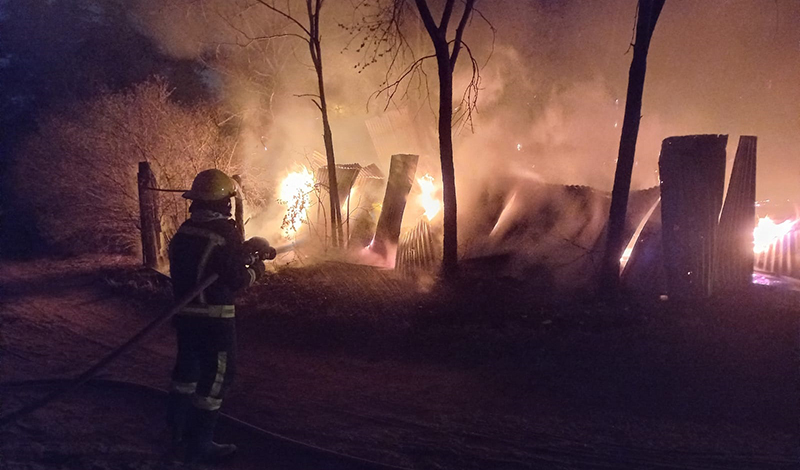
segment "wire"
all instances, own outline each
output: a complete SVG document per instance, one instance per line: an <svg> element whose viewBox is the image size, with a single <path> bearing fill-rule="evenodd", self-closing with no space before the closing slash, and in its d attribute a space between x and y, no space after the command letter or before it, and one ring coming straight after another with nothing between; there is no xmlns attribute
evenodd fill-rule
<svg viewBox="0 0 800 470"><path fill-rule="evenodd" d="M0 427L10 423L45 406L60 397L75 390L88 381L119 356L154 330L163 324L185 307L190 302L205 289L218 279L219 274L212 274L176 303L170 310L147 325L127 341L112 351L74 379L65 379L66 385L62 388L53 391L42 398L0 417Z"/></svg>
<svg viewBox="0 0 800 470"><path fill-rule="evenodd" d="M164 189L153 187L148 187L144 189L160 192L182 193L184 193L188 191L189 190L177 189Z"/></svg>
<svg viewBox="0 0 800 470"><path fill-rule="evenodd" d="M553 439L571 442L581 447L565 448L549 445L541 449L543 458L572 458L572 464L603 464L593 459L618 459L624 456L623 461L613 460L614 468L647 468L700 469L705 470L743 468L793 468L797 461L788 457L751 454L728 454L717 452L699 452L676 450L657 450L624 445L604 444L605 451L574 440L544 433L535 433L530 436L545 439ZM219 418L239 428L256 434L264 438L276 440L305 449L315 451L328 456L368 465L376 469L397 470L411 470L405 467L395 466L353 456L292 439L267 430L222 412ZM169 393L165 390L139 383L120 380L94 378L86 381L89 385L103 387L132 388L164 396ZM0 388L23 386L52 386L72 381L68 377L0 382ZM680 460L687 458L695 460L688 462Z"/></svg>
<svg viewBox="0 0 800 470"><path fill-rule="evenodd" d="M277 440L300 447L307 450L312 450L328 456L364 464L376 469L397 470L412 470L406 467L400 467L342 453L297 440L269 431L225 413L221 413L219 418L239 428L259 435L263 438L267 438ZM93 386L104 387L132 388L164 396L168 396L168 391L155 387L134 382L112 379L91 378L83 382ZM37 386L47 386L60 385L65 383L69 385L74 379L66 378L51 378L49 379L38 379L0 382L0 388L36 385Z"/></svg>
<svg viewBox="0 0 800 470"><path fill-rule="evenodd" d="M42 379L0 383L0 387L27 385L63 385L62 387L27 405L0 417L0 427L13 422L24 416L34 412L61 397L75 390L90 381L95 385L108 386L124 386L137 388L164 395L168 394L166 390L130 382L107 379L98 379L94 376L101 370L155 329L162 325L180 311L200 293L218 279L218 274L213 274L200 283L189 293L177 302L169 311L152 321L127 341L98 361L77 377L71 378ZM226 414L221 414L222 418L239 427L266 437L278 440L328 455L348 460L352 462L359 462L378 469L409 470L403 467L393 466L337 452L285 437L268 431Z"/></svg>

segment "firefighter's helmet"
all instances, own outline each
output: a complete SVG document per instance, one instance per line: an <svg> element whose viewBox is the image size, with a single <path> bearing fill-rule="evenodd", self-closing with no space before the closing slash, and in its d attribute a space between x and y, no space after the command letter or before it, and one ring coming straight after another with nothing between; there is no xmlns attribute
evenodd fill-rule
<svg viewBox="0 0 800 470"><path fill-rule="evenodd" d="M222 171L215 169L203 170L195 177L190 190L183 193L183 197L190 200L213 201L221 200L232 197L236 195L236 182Z"/></svg>

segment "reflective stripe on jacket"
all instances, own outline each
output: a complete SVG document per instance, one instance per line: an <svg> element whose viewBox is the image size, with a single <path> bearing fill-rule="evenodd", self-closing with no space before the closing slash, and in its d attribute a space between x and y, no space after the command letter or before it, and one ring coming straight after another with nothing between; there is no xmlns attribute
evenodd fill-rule
<svg viewBox="0 0 800 470"><path fill-rule="evenodd" d="M234 305L196 305L190 304L177 313L182 316L190 316L212 318L235 318L235 309Z"/></svg>
<svg viewBox="0 0 800 470"><path fill-rule="evenodd" d="M203 316L218 318L229 318L234 316L233 306L235 291L252 284L256 274L244 264L245 257L242 237L233 220L219 219L206 222L198 222L190 219L183 223L171 241L169 247L170 271L175 298L181 298L190 292L197 284L210 275L218 274L220 278L198 295L194 302L182 311L181 315Z"/></svg>

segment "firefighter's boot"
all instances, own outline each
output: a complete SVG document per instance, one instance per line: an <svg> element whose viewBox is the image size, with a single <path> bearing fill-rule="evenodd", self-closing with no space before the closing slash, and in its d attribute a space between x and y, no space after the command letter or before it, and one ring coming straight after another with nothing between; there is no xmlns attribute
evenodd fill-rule
<svg viewBox="0 0 800 470"><path fill-rule="evenodd" d="M218 417L220 411L210 411L193 408L190 419L191 427L189 431L186 458L186 463L211 463L223 460L232 456L236 452L237 448L234 444L218 444L213 441L214 431Z"/></svg>
<svg viewBox="0 0 800 470"><path fill-rule="evenodd" d="M188 417L191 406L191 395L172 392L169 395L167 403L167 422L171 435L171 442L173 450L179 449L183 444L186 431Z"/></svg>

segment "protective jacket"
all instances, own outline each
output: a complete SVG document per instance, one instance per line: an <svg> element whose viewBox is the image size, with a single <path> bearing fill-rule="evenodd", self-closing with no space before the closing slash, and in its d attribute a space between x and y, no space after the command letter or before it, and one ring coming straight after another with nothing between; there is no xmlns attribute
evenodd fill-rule
<svg viewBox="0 0 800 470"><path fill-rule="evenodd" d="M233 221L222 216L205 220L192 214L192 218L183 223L170 243L170 270L175 298L181 298L211 274L218 274L219 278L176 315L173 325L177 328L178 350L176 363L172 376L171 395L179 402L184 399L197 409L207 412L216 412L221 405L224 394L234 379L236 360L234 295L236 291L253 283L257 277L255 271L245 266L242 237Z"/></svg>
<svg viewBox="0 0 800 470"><path fill-rule="evenodd" d="M207 277L212 274L219 274L219 279L201 293L181 314L203 316L203 306L233 306L235 292L255 282L256 273L244 265L245 255L242 246L244 240L232 219L218 219L200 223L190 218L179 229L169 245L170 269L175 298L181 298ZM213 308L208 308L209 316L213 316Z"/></svg>

